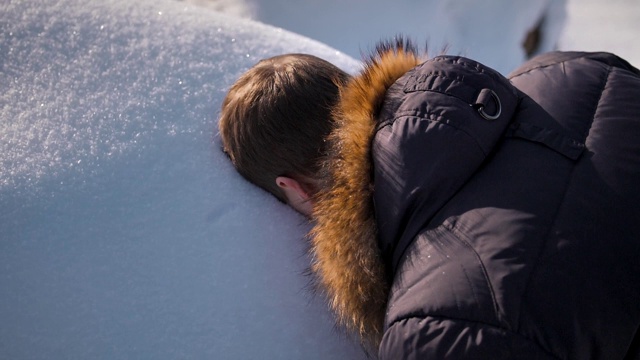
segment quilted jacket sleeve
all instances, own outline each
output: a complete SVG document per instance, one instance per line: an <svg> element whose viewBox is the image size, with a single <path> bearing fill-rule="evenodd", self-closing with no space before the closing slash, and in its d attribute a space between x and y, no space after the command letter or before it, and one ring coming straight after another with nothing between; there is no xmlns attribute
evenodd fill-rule
<svg viewBox="0 0 640 360"><path fill-rule="evenodd" d="M495 360L507 359L536 360L548 360L556 358L538 346L519 335L490 325L446 318L429 317L423 318L416 317L401 320L392 324L386 332L379 349L379 359L454 359Z"/></svg>

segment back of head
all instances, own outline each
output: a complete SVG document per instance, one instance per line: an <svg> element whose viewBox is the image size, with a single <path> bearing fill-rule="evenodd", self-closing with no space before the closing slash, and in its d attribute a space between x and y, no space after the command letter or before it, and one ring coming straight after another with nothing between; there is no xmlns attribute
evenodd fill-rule
<svg viewBox="0 0 640 360"><path fill-rule="evenodd" d="M318 173L320 161L325 154L325 139L333 127L332 108L338 100L340 87L348 81L349 75L330 63L314 56L303 54L287 54L266 59L261 61L241 76L232 86L223 102L219 125L223 146L236 168L245 178L273 194L281 200L287 201L274 180L279 176L288 176L303 182L305 178L312 178Z"/></svg>

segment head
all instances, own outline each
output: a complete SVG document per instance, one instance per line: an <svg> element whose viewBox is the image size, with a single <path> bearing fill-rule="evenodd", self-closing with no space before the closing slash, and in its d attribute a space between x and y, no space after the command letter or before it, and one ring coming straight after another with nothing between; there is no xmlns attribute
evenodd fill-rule
<svg viewBox="0 0 640 360"><path fill-rule="evenodd" d="M286 54L262 60L241 76L232 86L223 102L219 123L219 127L224 149L239 173L249 180L306 215L311 213L313 197L317 191L319 166L326 153L325 140L333 128L332 107L338 102L340 87L348 81L349 75L330 63L314 56L303 54Z"/></svg>

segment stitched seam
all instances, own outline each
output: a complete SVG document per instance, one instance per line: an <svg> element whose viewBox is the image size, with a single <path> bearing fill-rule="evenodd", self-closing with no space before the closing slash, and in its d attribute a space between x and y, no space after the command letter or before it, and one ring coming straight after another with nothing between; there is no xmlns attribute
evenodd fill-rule
<svg viewBox="0 0 640 360"><path fill-rule="evenodd" d="M427 79L433 77L437 78L441 78L449 80L453 83L458 83L464 85L465 87L474 89L474 87L467 85L464 81L464 76L460 75L453 77L447 74L442 70L433 70L424 74L419 74L411 75L409 79L405 82L403 90L405 92L430 91L434 91L432 88L424 89L413 89L420 85L425 83ZM411 83L411 79L415 79L411 85L406 85ZM411 89L407 89L408 86Z"/></svg>
<svg viewBox="0 0 640 360"><path fill-rule="evenodd" d="M566 203L567 191L569 185L572 181L575 173L576 166L574 165L564 185L564 190L562 198L555 210L553 217L554 220L549 227L542 238L543 240L530 273L526 281L522 299L518 307L518 318L516 323L518 328L520 328L522 318L522 314L521 310L523 306L523 302L529 291L529 287L535 274L539 268L542 255L544 252L551 232L555 227L558 220L558 214L565 204ZM601 89L604 89L604 87L608 81L609 74L611 70L609 66L609 70L605 76ZM594 117L602 96L602 90L597 103L596 110L594 110ZM590 121L592 124L594 119ZM590 131L591 126L589 126Z"/></svg>
<svg viewBox="0 0 640 360"><path fill-rule="evenodd" d="M577 59L582 59L584 54L580 53L578 53L573 57L565 59L559 59L555 61L552 63L547 63L536 66L519 73L517 73L507 78L511 80L534 71L544 69L544 68L560 64L563 64L567 62L576 60Z"/></svg>
<svg viewBox="0 0 640 360"><path fill-rule="evenodd" d="M523 335L502 327L498 327L494 325L479 321L475 321L459 318L450 317L446 316L429 315L425 314L426 315L416 315L403 317L398 319L388 326L388 330L394 325L404 320L408 320L415 319L419 321L424 320L428 317L432 318L436 320L446 320L469 323L470 324L476 324L497 329L530 343L531 343L542 352L546 354L546 355L555 359L561 359L560 357L542 347L536 342Z"/></svg>
<svg viewBox="0 0 640 360"><path fill-rule="evenodd" d="M407 118L413 118L419 121L423 121L424 120L441 124L448 126L456 130L461 132L471 139L477 146L484 156L487 156L487 154L484 150L479 142L470 132L465 129L461 127L456 126L451 120L441 115L436 114L431 112L427 112L422 114L422 116L410 115L401 115L397 117L391 122L384 126L388 126L399 120L410 120Z"/></svg>
<svg viewBox="0 0 640 360"><path fill-rule="evenodd" d="M582 135L586 145L586 140L591 130L597 111L600 107L600 105L604 91L608 83L610 75L612 70L612 66L609 66L603 80L601 82L600 90L600 94L592 112L591 121L588 127Z"/></svg>
<svg viewBox="0 0 640 360"><path fill-rule="evenodd" d="M483 276L491 295L493 307L494 307L494 315L499 323L507 323L502 321L501 322L501 318L498 304L496 299L495 292L489 278L488 273L479 255L475 250L471 244L465 239L460 238L463 236L466 237L463 231L456 226L448 222L444 225L449 229L452 234L465 246L472 251L478 262L482 270Z"/></svg>
<svg viewBox="0 0 640 360"><path fill-rule="evenodd" d="M444 55L440 56L430 59L434 62L448 62L452 64L457 64L470 69L486 74L486 70L481 64L474 61L470 59L459 56L452 56Z"/></svg>

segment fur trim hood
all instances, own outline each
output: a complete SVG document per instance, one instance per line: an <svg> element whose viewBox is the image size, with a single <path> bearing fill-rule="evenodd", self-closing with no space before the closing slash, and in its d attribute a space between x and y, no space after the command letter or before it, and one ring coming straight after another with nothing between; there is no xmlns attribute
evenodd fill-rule
<svg viewBox="0 0 640 360"><path fill-rule="evenodd" d="M396 80L420 63L417 52L409 42L400 41L381 43L365 64L364 69L342 88L340 100L334 111L335 129L329 136L329 154L322 168L322 183L314 209L313 217L316 222L310 233L312 264L311 270L316 276L320 290L324 292L340 326L359 336L363 346L377 348L383 332L383 325L389 288L389 284L377 240L377 231L372 198L373 184L370 154L371 144L377 125L377 117L388 89Z"/></svg>

